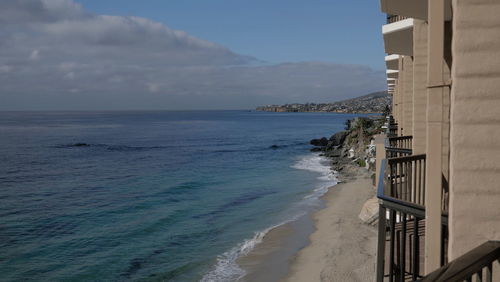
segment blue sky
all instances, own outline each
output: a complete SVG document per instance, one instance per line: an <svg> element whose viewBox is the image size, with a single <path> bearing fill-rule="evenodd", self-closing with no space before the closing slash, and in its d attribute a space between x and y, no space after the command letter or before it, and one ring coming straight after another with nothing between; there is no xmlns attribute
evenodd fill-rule
<svg viewBox="0 0 500 282"><path fill-rule="evenodd" d="M76 0L88 10L100 14L144 17L161 22L172 28L183 30L196 37L218 43L237 53L256 57L262 60L273 63L309 61L324 61L338 63L367 65L375 69L385 69L381 27L386 17L380 11L378 0L205 0L87 0Z"/></svg>

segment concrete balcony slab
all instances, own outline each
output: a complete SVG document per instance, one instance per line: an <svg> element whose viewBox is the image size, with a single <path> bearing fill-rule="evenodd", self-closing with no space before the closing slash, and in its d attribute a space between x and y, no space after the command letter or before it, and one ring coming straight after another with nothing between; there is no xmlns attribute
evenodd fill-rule
<svg viewBox="0 0 500 282"><path fill-rule="evenodd" d="M412 56L413 54L413 31L414 19L411 18L388 24L382 26L382 31L384 40L385 52L392 55L392 54Z"/></svg>
<svg viewBox="0 0 500 282"><path fill-rule="evenodd" d="M414 18L423 20L427 20L428 16L428 0L380 0L381 11L390 15L398 15L410 18ZM452 13L451 4L451 0L445 0L446 9L445 12L445 18L447 21L451 20Z"/></svg>
<svg viewBox="0 0 500 282"><path fill-rule="evenodd" d="M396 54L391 55L385 56L385 60L386 66L387 69L396 70L398 70L398 60L400 56Z"/></svg>
<svg viewBox="0 0 500 282"><path fill-rule="evenodd" d="M387 79L388 78L394 78L394 79L398 78L399 72L398 70L386 70Z"/></svg>

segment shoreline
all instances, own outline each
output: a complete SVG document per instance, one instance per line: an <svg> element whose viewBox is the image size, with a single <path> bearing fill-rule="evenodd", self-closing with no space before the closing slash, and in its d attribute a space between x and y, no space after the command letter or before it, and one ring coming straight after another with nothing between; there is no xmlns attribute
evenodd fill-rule
<svg viewBox="0 0 500 282"><path fill-rule="evenodd" d="M374 278L376 263L376 249L377 235L375 227L363 223L358 216L365 202L374 196L375 192L372 188L370 174L365 169L347 165L344 170L349 170L345 181L334 186L322 198L326 206L312 214L316 230L309 237L311 243L298 252L290 263L290 268L288 274L282 281L370 281Z"/></svg>
<svg viewBox="0 0 500 282"><path fill-rule="evenodd" d="M238 281L369 281L374 277L375 269L376 241L376 228L363 223L358 217L364 203L374 196L375 192L372 188L370 174L366 169L345 163L343 171L339 175L339 183L329 187L327 192L320 198L321 202L319 207L291 222L278 226L267 233L261 242L251 252L237 259L238 265L248 273Z"/></svg>
<svg viewBox="0 0 500 282"><path fill-rule="evenodd" d="M239 281L371 281L375 274L376 264L377 231L373 223L373 206L377 204L373 182L374 173L373 168L374 146L370 145L373 136L380 128L380 121L366 118L356 118L346 122L346 129L334 134L329 138L312 139L310 143L313 147L310 152L322 152L318 155L327 158L330 166L328 170L336 179L336 184L328 187L324 194L319 198L319 205L309 211L301 218L270 230L253 250L235 261L247 273Z"/></svg>

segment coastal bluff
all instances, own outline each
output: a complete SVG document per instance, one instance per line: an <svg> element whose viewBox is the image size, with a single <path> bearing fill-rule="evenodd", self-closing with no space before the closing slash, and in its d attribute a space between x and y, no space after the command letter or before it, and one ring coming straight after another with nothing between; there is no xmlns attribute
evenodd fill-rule
<svg viewBox="0 0 500 282"><path fill-rule="evenodd" d="M257 111L276 112L324 112L347 113L381 113L387 111L391 103L391 97L385 90L380 92L376 92L355 98L329 103L297 103L281 105L272 105L260 106L256 108Z"/></svg>

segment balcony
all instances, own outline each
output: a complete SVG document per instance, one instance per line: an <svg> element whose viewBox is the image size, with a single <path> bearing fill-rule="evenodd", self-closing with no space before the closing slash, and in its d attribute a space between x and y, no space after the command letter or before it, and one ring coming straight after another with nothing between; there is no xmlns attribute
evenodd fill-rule
<svg viewBox="0 0 500 282"><path fill-rule="evenodd" d="M397 122L396 124L392 115L387 117L386 128L386 135L389 137L393 137L397 135L398 126ZM386 148L388 146L387 144Z"/></svg>
<svg viewBox="0 0 500 282"><path fill-rule="evenodd" d="M420 154L386 159L382 161L381 174L379 181L377 195L379 199L379 217L377 267L377 281L414 281L423 277L425 237L425 182L426 154ZM447 260L446 253L448 241L447 236L447 216L444 211L441 219L443 231L441 255L442 265Z"/></svg>
<svg viewBox="0 0 500 282"><path fill-rule="evenodd" d="M382 31L384 39L385 52L388 54L394 54L412 56L413 54L413 29L414 19L408 18L393 22L382 26Z"/></svg>
<svg viewBox="0 0 500 282"><path fill-rule="evenodd" d="M398 15L394 15L388 14L387 17L387 24L393 23L399 21L406 19L408 19L408 17Z"/></svg>
<svg viewBox="0 0 500 282"><path fill-rule="evenodd" d="M500 262L500 241L488 241L473 249L467 253L431 273L419 281L424 282L449 281L473 281L473 277L477 281L485 281L487 282L498 281L498 277L493 278L493 273L500 273L497 268L496 272L493 268L493 264L496 260Z"/></svg>
<svg viewBox="0 0 500 282"><path fill-rule="evenodd" d="M392 15L400 15L403 17L420 19L421 20L428 20L428 1L424 0L380 0L381 11L387 14ZM446 5L447 9L445 9L445 20L451 20L452 11L451 8L450 0L445 0Z"/></svg>
<svg viewBox="0 0 500 282"><path fill-rule="evenodd" d="M426 221L425 217L426 177L426 154L413 155L413 136L396 136L397 126L392 117L388 117L387 129L389 136L386 140L386 159L382 160L381 164L377 195L379 199L379 217L377 267L377 281L415 281L423 277L425 234ZM447 261L448 227L447 204L443 201L441 216L442 231L440 257L442 266ZM442 199L446 198L447 189L443 186Z"/></svg>
<svg viewBox="0 0 500 282"><path fill-rule="evenodd" d="M399 72L398 70L386 70L386 72L387 78L391 78L396 79L398 78Z"/></svg>
<svg viewBox="0 0 500 282"><path fill-rule="evenodd" d="M404 17L408 17L420 19L425 20L427 19L427 15L428 5L427 1L417 0L380 0L380 5L382 12L392 15L400 15Z"/></svg>
<svg viewBox="0 0 500 282"><path fill-rule="evenodd" d="M386 151L386 158L392 158L412 155L412 141L413 137L411 136L399 136L395 137L389 137L387 138ZM395 130L397 133L397 125L395 125Z"/></svg>
<svg viewBox="0 0 500 282"><path fill-rule="evenodd" d="M398 70L399 66L399 55L387 55L389 56L385 56L385 58L386 68L389 70Z"/></svg>

